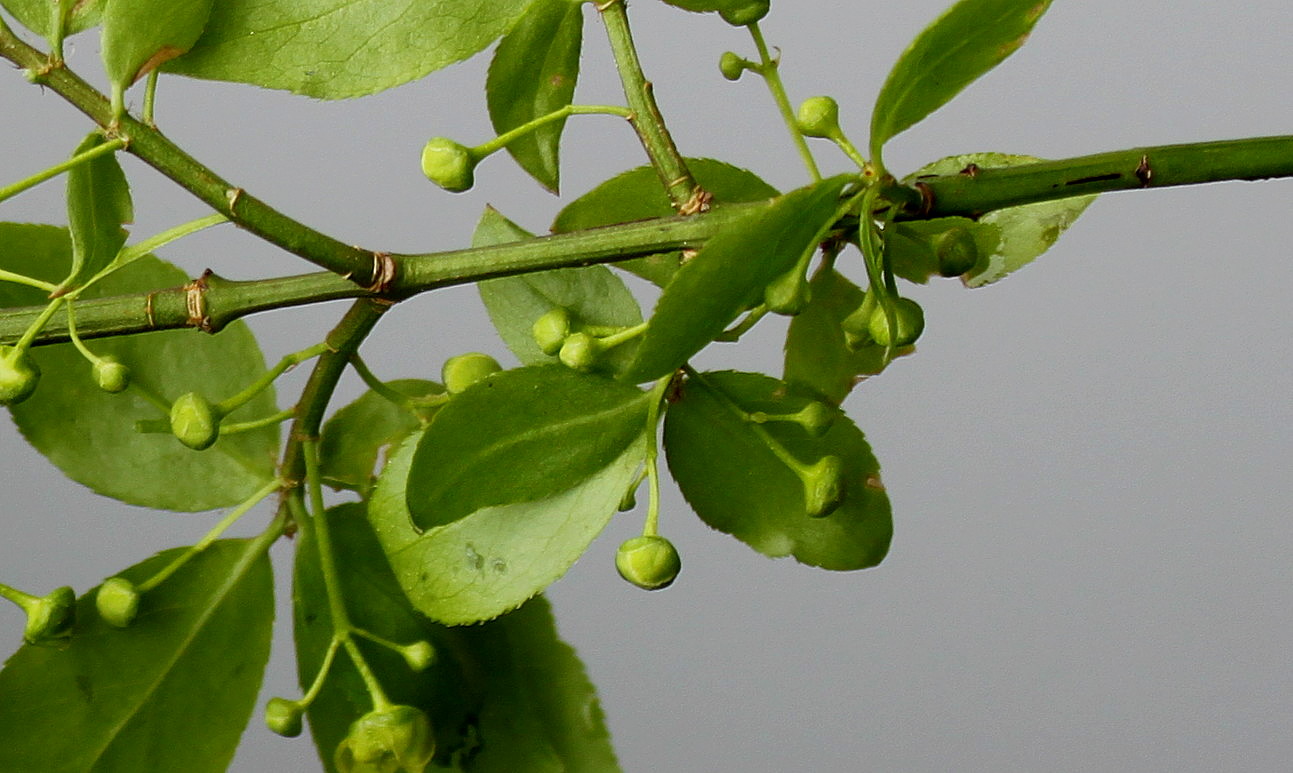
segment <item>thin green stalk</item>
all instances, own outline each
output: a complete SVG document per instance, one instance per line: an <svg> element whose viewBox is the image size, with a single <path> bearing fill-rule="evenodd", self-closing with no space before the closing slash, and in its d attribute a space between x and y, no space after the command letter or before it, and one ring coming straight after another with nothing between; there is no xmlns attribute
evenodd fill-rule
<svg viewBox="0 0 1293 773"><path fill-rule="evenodd" d="M220 435L223 436L252 431L279 424L292 418L295 414L294 409L288 408L259 419L235 423L222 423L220 427Z"/></svg>
<svg viewBox="0 0 1293 773"><path fill-rule="evenodd" d="M57 288L56 284L47 282L30 277L5 270L0 269L0 281L6 281L27 286L50 293L54 292Z"/></svg>
<svg viewBox="0 0 1293 773"><path fill-rule="evenodd" d="M802 160L814 181L822 180L822 176L804 136L800 130L795 112L788 99L784 85L779 74L779 62L771 56L767 45L757 22L747 26L759 54L760 62L758 73L764 80L793 139Z"/></svg>
<svg viewBox="0 0 1293 773"><path fill-rule="evenodd" d="M648 406L647 427L646 470L649 481L649 495L648 510L643 529L642 536L658 536L660 492L660 482L658 466L658 427L661 414L660 408L673 381L673 374L657 381L650 394Z"/></svg>
<svg viewBox="0 0 1293 773"><path fill-rule="evenodd" d="M125 147L127 142L119 138L97 146L74 156L41 172L13 184L0 188L0 203L37 185L60 175L78 166L101 156L115 152Z"/></svg>
<svg viewBox="0 0 1293 773"><path fill-rule="evenodd" d="M742 408L724 391L688 364L682 367L689 377L696 381L712 394L727 410L742 421L750 425L750 430L760 438L780 461L801 477L809 471L809 467L796 458L758 422L754 421L753 416Z"/></svg>
<svg viewBox="0 0 1293 773"><path fill-rule="evenodd" d="M375 375L358 354L353 353L349 362L366 386L372 391L403 410L421 419L423 415L419 410L446 401L450 398L447 394L433 396L437 399L415 398L401 393L379 379Z"/></svg>
<svg viewBox="0 0 1293 773"><path fill-rule="evenodd" d="M613 115L631 120L634 114L624 107L604 105L567 105L559 109L521 125L471 149L473 155L479 159L498 151L517 139L529 134L545 125L565 119L572 115Z"/></svg>
<svg viewBox="0 0 1293 773"><path fill-rule="evenodd" d="M227 415L238 409L263 391L285 372L301 363L318 356L330 349L324 341L303 350L286 355L274 366L238 393L229 398L218 403L215 407L218 414Z"/></svg>
<svg viewBox="0 0 1293 773"><path fill-rule="evenodd" d="M84 289L108 274L174 241L213 226L228 222L228 217L217 212L173 227L148 238L136 244L123 247L110 263L82 286L74 292L78 294Z"/></svg>

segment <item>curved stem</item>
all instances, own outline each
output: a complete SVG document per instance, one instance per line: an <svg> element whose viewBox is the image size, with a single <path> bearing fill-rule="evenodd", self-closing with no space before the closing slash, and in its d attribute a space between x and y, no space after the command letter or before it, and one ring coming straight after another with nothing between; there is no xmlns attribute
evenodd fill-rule
<svg viewBox="0 0 1293 773"><path fill-rule="evenodd" d="M793 139L802 160L814 181L822 180L822 176L804 136L800 130L793 108L788 99L784 85L779 74L779 62L771 56L757 21L747 26L760 56L760 65L757 72L764 80Z"/></svg>
<svg viewBox="0 0 1293 773"><path fill-rule="evenodd" d="M112 153L125 147L125 140L115 139L92 148L38 173L16 183L0 188L0 203L39 184L55 177L79 165L104 155Z"/></svg>

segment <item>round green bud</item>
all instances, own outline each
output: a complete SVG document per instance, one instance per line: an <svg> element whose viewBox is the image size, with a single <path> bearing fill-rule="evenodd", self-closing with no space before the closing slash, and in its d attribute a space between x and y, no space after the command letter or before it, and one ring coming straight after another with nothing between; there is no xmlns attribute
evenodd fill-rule
<svg viewBox="0 0 1293 773"><path fill-rule="evenodd" d="M559 351L559 360L568 367L578 371L589 371L596 365L600 351L597 339L589 334L582 332L574 332L566 338Z"/></svg>
<svg viewBox="0 0 1293 773"><path fill-rule="evenodd" d="M447 359L442 368L442 380L448 394L458 394L483 379L502 370L500 365L493 357L479 352L459 355Z"/></svg>
<svg viewBox="0 0 1293 773"><path fill-rule="evenodd" d="M133 621L137 613L140 601L140 595L134 583L122 577L112 577L103 583L96 594L95 604L101 618L114 627L125 628Z"/></svg>
<svg viewBox="0 0 1293 773"><path fill-rule="evenodd" d="M128 387L130 382L130 368L111 357L106 356L94 361L92 368L92 374L96 383L101 390L111 393L120 393Z"/></svg>
<svg viewBox="0 0 1293 773"><path fill-rule="evenodd" d="M803 477L806 511L810 517L818 518L828 516L838 508L844 497L844 481L842 460L837 456L829 455L821 458L803 473Z"/></svg>
<svg viewBox="0 0 1293 773"><path fill-rule="evenodd" d="M841 328L845 336L847 346L851 349L856 350L871 342L869 329L871 313L876 305L863 303L842 320Z"/></svg>
<svg viewBox="0 0 1293 773"><path fill-rule="evenodd" d="M823 402L814 400L803 407L798 414L798 422L811 437L821 437L830 429L836 418L836 411Z"/></svg>
<svg viewBox="0 0 1293 773"><path fill-rule="evenodd" d="M678 552L669 540L657 535L633 537L621 544L618 548L615 561L617 569L622 578L636 586L648 590L658 590L667 587L675 580L681 569L681 560Z"/></svg>
<svg viewBox="0 0 1293 773"><path fill-rule="evenodd" d="M73 589L68 585L56 589L47 595L34 600L29 604L24 605L27 616L27 620L24 629L24 640L30 644L47 646L64 647L71 636L75 622L76 598Z"/></svg>
<svg viewBox="0 0 1293 773"><path fill-rule="evenodd" d="M925 327L923 310L918 303L908 298L896 298L893 309L896 327L896 332L890 330L888 318L882 305L877 305L871 313L868 328L871 337L878 345L900 347L912 345L919 337Z"/></svg>
<svg viewBox="0 0 1293 773"><path fill-rule="evenodd" d="M470 149L448 138L436 137L428 141L424 147L421 158L421 167L425 176L435 184L450 192L462 192L470 189L474 183L474 169L478 160Z"/></svg>
<svg viewBox="0 0 1293 773"><path fill-rule="evenodd" d="M839 135L840 131L838 120L838 105L835 99L828 96L815 96L807 99L802 103L798 111L796 121L801 132L806 136L831 139Z"/></svg>
<svg viewBox="0 0 1293 773"><path fill-rule="evenodd" d="M265 723L270 731L283 737L296 737L301 734L303 727L302 720L305 708L298 702L279 697L273 697L267 702L265 712Z"/></svg>
<svg viewBox="0 0 1293 773"><path fill-rule="evenodd" d="M400 652L409 668L415 672L422 672L435 662L436 652L433 646L428 642L424 640L415 642L402 648Z"/></svg>
<svg viewBox="0 0 1293 773"><path fill-rule="evenodd" d="M337 748L334 759L337 769L343 773L395 773L399 771L422 772L434 755L435 745L430 722L423 712L411 706L400 705L384 710L376 710L362 716L351 725L347 736Z"/></svg>
<svg viewBox="0 0 1293 773"><path fill-rule="evenodd" d="M182 395L173 403L170 414L170 423L172 432L181 443L195 450L204 450L215 443L219 435L219 420L214 406L199 393L191 392Z"/></svg>
<svg viewBox="0 0 1293 773"><path fill-rule="evenodd" d="M768 14L770 6L770 0L752 0L739 7L719 10L720 16L728 23L734 26L747 26L759 21Z"/></svg>
<svg viewBox="0 0 1293 773"><path fill-rule="evenodd" d="M934 248L938 263L940 275L944 277L954 277L962 275L974 268L979 258L979 250L973 235L966 227L956 226L938 235L934 242Z"/></svg>
<svg viewBox="0 0 1293 773"><path fill-rule="evenodd" d="M767 285L764 290L764 302L770 312L788 316L795 316L802 312L810 300L810 292L807 281L800 269L797 267L777 278Z"/></svg>
<svg viewBox="0 0 1293 773"><path fill-rule="evenodd" d="M30 397L39 382L40 370L27 350L19 351L15 346L3 345L0 349L0 404L5 406L18 404Z"/></svg>
<svg viewBox="0 0 1293 773"><path fill-rule="evenodd" d="M726 51L721 55L719 63L719 68L721 73L724 78L730 81L736 81L740 79L746 70L748 63L745 59L734 52L730 51Z"/></svg>
<svg viewBox="0 0 1293 773"><path fill-rule="evenodd" d="M563 307L555 307L539 317L532 326L532 334L541 351L546 355L553 356L558 354L565 340L571 334L571 320L569 312Z"/></svg>

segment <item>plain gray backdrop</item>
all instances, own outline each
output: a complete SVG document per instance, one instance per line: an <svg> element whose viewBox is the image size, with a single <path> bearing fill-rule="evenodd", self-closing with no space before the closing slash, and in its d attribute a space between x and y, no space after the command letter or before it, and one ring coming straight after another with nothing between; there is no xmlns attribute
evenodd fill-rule
<svg viewBox="0 0 1293 773"><path fill-rule="evenodd" d="M1048 255L1000 284L971 292L950 281L912 290L929 322L918 352L860 387L845 404L878 453L895 513L891 556L877 569L838 575L764 557L701 524L669 488L661 526L682 551L685 569L673 588L648 595L617 579L614 546L639 529L641 513L620 517L550 594L564 638L579 650L599 691L625 771L1262 771L1282 769L1293 756L1293 551L1290 394L1293 389L1293 181L1111 194L1100 199ZM1285 0L1252 0L1240 6L1185 0L1056 2L1020 53L889 147L887 163L899 175L946 154L991 150L1058 158L1140 145L1290 133L1293 6ZM482 92L487 55L378 96L334 104L240 86L163 78L156 117L166 133L233 183L348 242L399 252L464 247L486 202L538 232L561 206L500 154L482 164L473 192L450 196L421 178L417 155L428 136L445 134L472 145L490 136ZM39 591L69 582L81 591L161 548L193 543L218 517L140 511L71 484L4 425L0 581ZM682 151L747 166L783 189L807 180L766 92L755 77L728 84L715 66L724 49L754 55L748 35L719 21L641 0L630 9L645 68ZM792 102L819 93L839 98L845 130L864 145L870 105L892 61L947 0L895 3L776 0L762 29L780 52ZM480 349L512 361L491 331L473 288L424 295L392 311L364 352L383 377L436 377L445 356ZM0 72L0 184L19 179L64 158L90 126L56 96ZM283 603L264 691L233 771L317 771L310 741L279 739L261 728L261 706L270 695L296 695L288 608ZM629 129L611 118L572 119L564 143L563 186L567 199L645 160ZM170 246L160 253L195 275L209 265L236 279L300 272L302 264L226 226ZM133 158L125 161L137 201L136 239L205 213L203 207ZM343 306L273 312L251 320L270 361L318 340ZM601 23L589 8L579 102L622 102ZM714 347L701 364L780 372L776 321L750 345ZM0 205L1 220L63 223L62 183L54 182ZM69 64L101 81L93 34L76 37ZM7 606L0 613L6 649L18 645L22 615ZM827 171L849 169L842 156L820 141L813 146ZM235 532L255 533L268 515L258 509ZM287 577L290 546L275 548L280 582ZM361 392L348 378L339 400Z"/></svg>

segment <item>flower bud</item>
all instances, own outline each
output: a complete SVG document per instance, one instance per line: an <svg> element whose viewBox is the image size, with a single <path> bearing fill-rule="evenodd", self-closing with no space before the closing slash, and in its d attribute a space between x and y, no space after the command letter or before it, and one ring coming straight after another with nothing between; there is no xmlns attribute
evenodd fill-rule
<svg viewBox="0 0 1293 773"><path fill-rule="evenodd" d="M719 63L719 68L721 73L724 78L730 81L736 81L740 79L745 71L748 67L749 62L734 52L730 51L726 51L721 55Z"/></svg>
<svg viewBox="0 0 1293 773"><path fill-rule="evenodd" d="M100 586L95 598L96 607L101 617L112 626L124 629L133 621L137 613L140 600L140 595L134 583L122 577L111 577Z"/></svg>
<svg viewBox="0 0 1293 773"><path fill-rule="evenodd" d="M15 346L3 345L0 349L0 405L15 405L27 399L34 392L40 377L40 370L27 350L19 351Z"/></svg>
<svg viewBox="0 0 1293 773"><path fill-rule="evenodd" d="M636 586L648 590L658 590L667 587L675 580L681 569L680 557L676 549L669 540L657 535L633 537L620 545L616 555L616 567L622 578Z"/></svg>
<svg viewBox="0 0 1293 773"><path fill-rule="evenodd" d="M214 406L199 393L189 392L176 399L171 408L170 419L172 433L185 445L195 450L204 450L215 443L219 435L219 420Z"/></svg>
<svg viewBox="0 0 1293 773"><path fill-rule="evenodd" d="M578 371L585 372L590 370L596 365L600 351L598 339L584 332L575 332L566 338L559 351L559 360L568 367Z"/></svg>
<svg viewBox="0 0 1293 773"><path fill-rule="evenodd" d="M802 473L804 488L806 511L810 517L818 518L828 516L838 508L844 497L843 461L837 456L829 455L823 457Z"/></svg>
<svg viewBox="0 0 1293 773"><path fill-rule="evenodd" d="M470 189L474 183L474 169L478 161L470 149L446 137L436 137L428 141L424 147L421 158L421 168L427 178L445 190L452 192L462 192Z"/></svg>
<svg viewBox="0 0 1293 773"><path fill-rule="evenodd" d="M889 321L882 304L875 307L870 316L868 328L871 337L878 345L900 347L912 345L919 337L925 328L923 309L915 301L908 298L896 298L893 305L893 313L896 330L890 331Z"/></svg>
<svg viewBox="0 0 1293 773"><path fill-rule="evenodd" d="M815 96L807 99L802 103L798 111L796 121L801 132L806 136L831 139L841 134L838 122L838 105L835 99L828 96Z"/></svg>
<svg viewBox="0 0 1293 773"><path fill-rule="evenodd" d="M966 227L956 226L938 235L934 241L934 248L941 276L946 277L960 276L974 268L979 258L979 250L973 235Z"/></svg>
<svg viewBox="0 0 1293 773"><path fill-rule="evenodd" d="M352 724L346 737L337 748L334 761L338 770L343 773L422 773L434 754L434 740L429 720L423 712L411 706L400 705L384 710L375 710L361 717Z"/></svg>
<svg viewBox="0 0 1293 773"><path fill-rule="evenodd" d="M436 652L433 646L428 642L424 640L403 647L399 651L411 671L422 672L435 662Z"/></svg>
<svg viewBox="0 0 1293 773"><path fill-rule="evenodd" d="M569 312L563 307L555 307L539 317L532 326L532 334L541 351L546 355L551 356L558 355L566 338L571 334L571 321Z"/></svg>
<svg viewBox="0 0 1293 773"><path fill-rule="evenodd" d="M305 708L298 702L279 697L272 697L266 705L265 714L265 723L270 731L285 737L296 737L301 734L303 727L302 720Z"/></svg>
<svg viewBox="0 0 1293 773"><path fill-rule="evenodd" d="M769 12L770 0L751 0L743 5L735 8L726 8L719 11L721 17L728 23L734 26L747 26L759 21Z"/></svg>
<svg viewBox="0 0 1293 773"><path fill-rule="evenodd" d="M76 598L73 589L69 586L62 586L43 597L35 598L29 603L23 605L27 616L24 632L24 639L28 644L57 647L65 647L75 625Z"/></svg>
<svg viewBox="0 0 1293 773"><path fill-rule="evenodd" d="M498 362L491 356L481 353L468 353L448 358L442 368L442 380L448 394L456 394L462 392L477 382L502 369Z"/></svg>
<svg viewBox="0 0 1293 773"><path fill-rule="evenodd" d="M810 299L810 290L800 267L797 266L766 285L764 292L764 302L770 312L788 316L797 315L803 311Z"/></svg>
<svg viewBox="0 0 1293 773"><path fill-rule="evenodd" d="M92 368L92 375L96 383L101 390L111 393L120 393L128 387L130 382L130 369L126 366L110 356L105 356L94 361Z"/></svg>
<svg viewBox="0 0 1293 773"><path fill-rule="evenodd" d="M836 419L836 411L821 401L814 400L806 405L799 411L797 421L811 437L821 437L830 429Z"/></svg>

